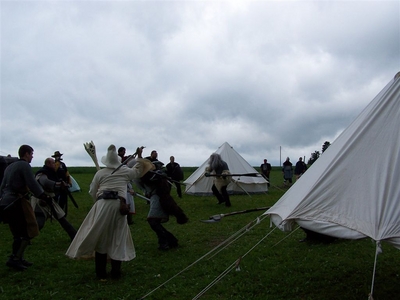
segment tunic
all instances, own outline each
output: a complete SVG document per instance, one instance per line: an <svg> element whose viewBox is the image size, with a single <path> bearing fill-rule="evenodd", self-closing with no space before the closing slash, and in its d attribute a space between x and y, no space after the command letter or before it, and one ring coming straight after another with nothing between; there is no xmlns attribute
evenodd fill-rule
<svg viewBox="0 0 400 300"><path fill-rule="evenodd" d="M14 224L12 219L16 219L15 215L23 214L26 224L20 224L20 226L26 226L27 233L29 238L33 238L39 234L39 230L34 213L29 201L28 192L31 192L33 195L38 196L44 192L42 188L35 179L30 165L27 161L20 159L7 167L5 171L3 180L0 189L0 193L2 197L0 205L5 206L9 205L11 206L7 212L10 223ZM16 205L10 205L14 202L14 201L20 201L21 206ZM15 223L13 226L18 226Z"/></svg>
<svg viewBox="0 0 400 300"><path fill-rule="evenodd" d="M134 246L126 216L121 215L119 211L120 203L120 199L97 199L105 191L117 191L119 196L126 197L127 189L127 183L134 179L139 178L143 176L143 159L137 159L138 163L132 168L123 166L113 174L114 168L105 168L98 171L95 175L90 186L89 193L95 201L95 203L84 220L75 237L67 251L66 255L71 258L79 258L93 255L95 251L103 254L107 253L112 260L127 261L134 259L136 255Z"/></svg>

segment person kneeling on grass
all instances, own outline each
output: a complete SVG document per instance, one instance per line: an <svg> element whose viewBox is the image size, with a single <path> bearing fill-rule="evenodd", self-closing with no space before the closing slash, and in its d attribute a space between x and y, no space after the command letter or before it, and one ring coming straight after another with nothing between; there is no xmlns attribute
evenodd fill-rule
<svg viewBox="0 0 400 300"><path fill-rule="evenodd" d="M131 168L125 165L121 165L116 149L115 145L109 145L106 156L102 157L101 162L107 167L97 171L91 183L89 193L95 201L93 206L87 215L77 233L66 253L69 258L82 258L90 256L95 252L95 270L97 278L101 280L106 280L107 276L107 262L108 256L111 260L111 278L116 279L120 278L121 274L121 261L130 261L136 257L135 249L127 220L127 215L120 212L121 202L126 202L127 186L128 182L141 177L156 167L149 161L141 158L142 148L137 149L138 158L136 164Z"/></svg>

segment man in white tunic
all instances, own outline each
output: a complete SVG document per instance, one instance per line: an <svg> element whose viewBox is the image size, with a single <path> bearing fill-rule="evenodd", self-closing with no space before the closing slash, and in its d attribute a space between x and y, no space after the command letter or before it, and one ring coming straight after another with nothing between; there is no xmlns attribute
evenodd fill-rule
<svg viewBox="0 0 400 300"><path fill-rule="evenodd" d="M109 145L107 155L102 157L101 162L107 167L98 171L95 175L90 186L90 194L95 201L95 203L86 217L66 253L67 257L74 258L86 257L95 253L95 265L96 275L99 279L103 280L107 278L107 273L106 269L108 256L111 260L111 278L119 278L121 275L121 261L129 261L135 258L136 254L128 224L126 215L121 215L120 210L120 201L124 201L127 193L127 183L133 180L141 177L150 170L154 170L155 166L149 161L142 158L142 148L138 148L138 156L136 159L137 163L131 168L125 165L119 168L121 164L116 149L115 145Z"/></svg>

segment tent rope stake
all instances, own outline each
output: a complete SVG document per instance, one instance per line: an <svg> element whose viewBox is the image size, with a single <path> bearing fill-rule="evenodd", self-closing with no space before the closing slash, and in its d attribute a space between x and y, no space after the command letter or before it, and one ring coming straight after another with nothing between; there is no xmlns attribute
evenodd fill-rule
<svg viewBox="0 0 400 300"><path fill-rule="evenodd" d="M371 286L371 290L369 296L368 295L368 300L373 300L373 292L375 277L376 272L377 258L380 253L382 253L382 250L380 241L376 241L375 254L374 264L373 271Z"/></svg>

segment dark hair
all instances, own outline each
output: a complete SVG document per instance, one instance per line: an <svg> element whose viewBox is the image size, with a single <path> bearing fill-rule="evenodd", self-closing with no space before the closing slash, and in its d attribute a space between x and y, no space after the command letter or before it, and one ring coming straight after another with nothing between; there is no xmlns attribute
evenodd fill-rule
<svg viewBox="0 0 400 300"><path fill-rule="evenodd" d="M121 147L118 149L118 153L120 153L124 151L126 151L125 147Z"/></svg>
<svg viewBox="0 0 400 300"><path fill-rule="evenodd" d="M21 159L26 153L27 153L31 154L34 150L31 146L27 145L23 145L19 147L18 154Z"/></svg>
<svg viewBox="0 0 400 300"><path fill-rule="evenodd" d="M209 165L211 169L212 170L216 170L223 167L224 166L223 161L220 155L221 154L214 153L210 155L209 161Z"/></svg>

